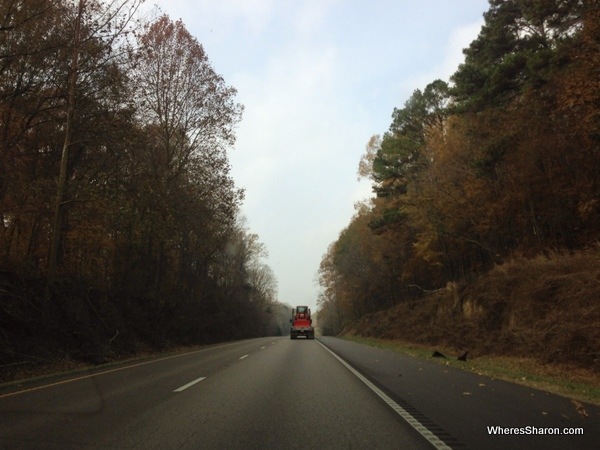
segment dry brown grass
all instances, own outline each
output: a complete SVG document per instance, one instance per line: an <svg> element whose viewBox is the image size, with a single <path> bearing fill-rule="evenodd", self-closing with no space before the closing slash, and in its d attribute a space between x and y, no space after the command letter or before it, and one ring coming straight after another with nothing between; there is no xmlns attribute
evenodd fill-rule
<svg viewBox="0 0 600 450"><path fill-rule="evenodd" d="M367 316L347 327L344 333L370 337L383 338L447 348L457 353L469 350L469 356L477 358L494 356L526 359L560 371L574 373L580 370L594 374L600 374L600 244L592 248L572 254L553 253L532 258L517 257L493 269L472 283L462 286L451 284L421 300L399 304L395 308Z"/></svg>

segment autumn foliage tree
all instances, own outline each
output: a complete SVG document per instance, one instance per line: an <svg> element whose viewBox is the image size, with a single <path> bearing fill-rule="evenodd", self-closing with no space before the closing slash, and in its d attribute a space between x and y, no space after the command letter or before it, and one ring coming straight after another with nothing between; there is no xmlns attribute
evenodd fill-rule
<svg viewBox="0 0 600 450"><path fill-rule="evenodd" d="M141 0L88 0L68 1L11 0L0 3L0 232L0 359L12 362L20 359L18 354L39 354L50 346L85 355L135 350L139 345L162 347L171 343L193 343L253 336L275 329L267 312L276 304L276 282L270 268L260 259L258 238L236 222L243 194L231 177L227 152L235 141L235 129L243 109L235 100L236 91L214 70L200 43L189 33L181 21L172 21L165 15L145 24L135 15ZM256 327L244 326L250 314ZM234 259L231 252L246 256Z"/></svg>
<svg viewBox="0 0 600 450"><path fill-rule="evenodd" d="M414 299L449 282L469 280L516 254L532 256L550 250L574 251L590 245L598 236L600 214L598 98L599 77L597 71L600 48L598 37L599 10L595 1L491 0L480 35L464 51L465 59L448 83L436 80L422 90L416 90L403 107L394 109L390 129L380 138L372 138L359 167L359 175L372 178L375 195L368 210L356 216L323 258L321 308L345 312L342 319L357 318L356 310L391 291L381 274L391 272L395 288L388 304ZM356 255L351 267L367 267L380 262L389 249L394 249L393 271L378 267L378 275L370 277L370 295L359 289L362 273L348 274L342 254ZM349 232L359 221L368 225L372 233L359 236L347 249ZM373 252L359 251L375 238L386 242Z"/></svg>

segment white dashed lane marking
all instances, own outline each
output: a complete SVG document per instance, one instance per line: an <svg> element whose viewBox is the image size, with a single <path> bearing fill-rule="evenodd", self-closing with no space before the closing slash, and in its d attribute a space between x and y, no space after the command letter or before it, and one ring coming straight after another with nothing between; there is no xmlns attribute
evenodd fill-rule
<svg viewBox="0 0 600 450"><path fill-rule="evenodd" d="M207 377L201 377L197 379L173 391L174 392L181 392L186 389L198 383L206 378Z"/></svg>

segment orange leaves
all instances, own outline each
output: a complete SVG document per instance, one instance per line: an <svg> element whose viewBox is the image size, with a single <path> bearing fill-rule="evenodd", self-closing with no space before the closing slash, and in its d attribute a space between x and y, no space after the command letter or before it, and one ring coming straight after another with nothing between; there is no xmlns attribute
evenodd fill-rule
<svg viewBox="0 0 600 450"><path fill-rule="evenodd" d="M341 324L348 319L422 295L424 291L444 286L448 281L469 280L515 254L532 255L563 248L574 250L597 242L600 225L600 8L586 8L586 2L539 2L531 9L528 2L493 2L480 35L466 52L467 60L453 77L454 84L449 97L446 84L438 81L430 84L423 92L417 89L401 109L394 109L391 129L382 136L372 136L360 161L358 176L372 178L377 196L367 208L364 204L324 257L320 269L321 306Z"/></svg>

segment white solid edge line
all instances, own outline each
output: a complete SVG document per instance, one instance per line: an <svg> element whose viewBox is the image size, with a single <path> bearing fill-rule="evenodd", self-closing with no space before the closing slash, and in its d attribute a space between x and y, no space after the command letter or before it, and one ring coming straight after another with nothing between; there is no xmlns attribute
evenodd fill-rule
<svg viewBox="0 0 600 450"><path fill-rule="evenodd" d="M452 450L449 446L422 424L407 411L399 405L392 399L350 365L342 359L335 353L319 341L317 341L322 347L330 353L349 370L375 393L381 398L399 415L407 422L429 442L437 449Z"/></svg>
<svg viewBox="0 0 600 450"><path fill-rule="evenodd" d="M173 391L174 392L181 392L186 389L205 379L207 377L201 377L197 379Z"/></svg>

